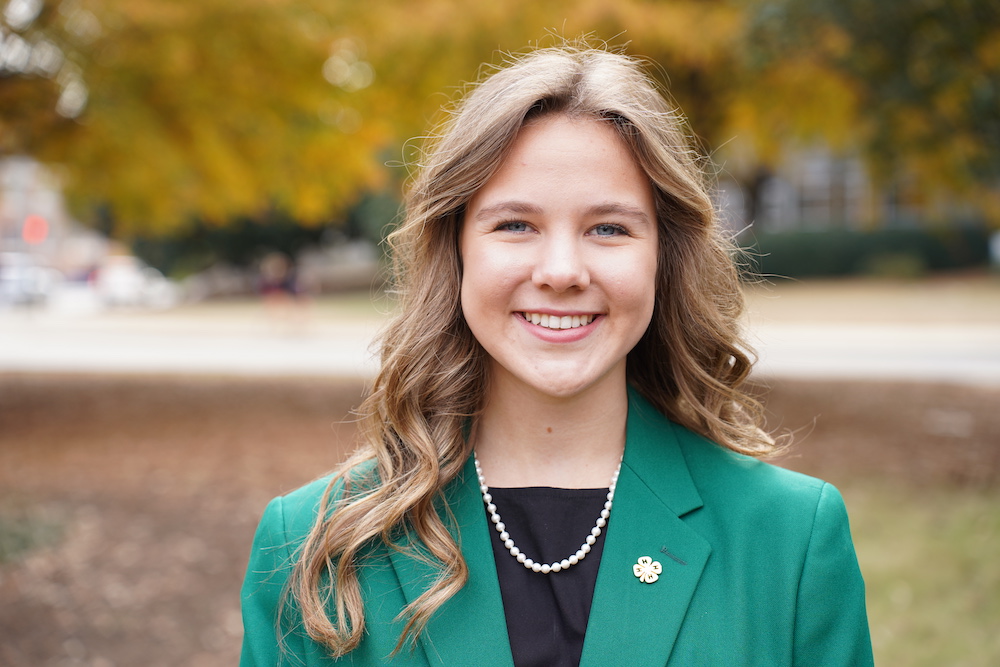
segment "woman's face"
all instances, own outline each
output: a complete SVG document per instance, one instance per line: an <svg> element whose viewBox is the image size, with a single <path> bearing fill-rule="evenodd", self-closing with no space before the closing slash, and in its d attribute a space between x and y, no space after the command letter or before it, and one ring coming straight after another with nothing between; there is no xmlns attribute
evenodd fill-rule
<svg viewBox="0 0 1000 667"><path fill-rule="evenodd" d="M469 202L461 231L460 248L464 269L461 291L461 306L470 329L491 358L493 382L553 397L570 398L592 389L611 391L625 389L625 358L644 333L652 317L657 257L657 225L652 186L612 126L600 121L555 115L544 117L523 127L502 167Z"/></svg>

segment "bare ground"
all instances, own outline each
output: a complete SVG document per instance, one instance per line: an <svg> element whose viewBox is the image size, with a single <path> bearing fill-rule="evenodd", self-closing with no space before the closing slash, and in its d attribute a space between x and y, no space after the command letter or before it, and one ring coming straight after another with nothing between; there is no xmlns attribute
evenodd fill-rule
<svg viewBox="0 0 1000 667"><path fill-rule="evenodd" d="M349 416L363 390L359 383L339 380L16 375L0 377L0 518L39 528L38 535L56 535L0 566L0 665L42 667L51 665L134 666L219 666L237 664L241 632L238 592L253 531L266 500L323 473L338 462L351 445L354 429ZM882 479L911 486L944 485L996 489L1000 481L1000 389L928 384L772 381L766 399L771 427L796 433L796 445L781 464L823 477L843 487Z"/></svg>

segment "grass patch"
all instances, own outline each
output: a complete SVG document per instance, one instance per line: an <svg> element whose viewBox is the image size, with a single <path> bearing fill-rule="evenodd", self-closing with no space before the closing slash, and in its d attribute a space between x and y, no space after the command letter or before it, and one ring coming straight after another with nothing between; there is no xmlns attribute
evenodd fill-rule
<svg viewBox="0 0 1000 667"><path fill-rule="evenodd" d="M32 551L55 544L62 538L64 525L52 513L41 509L16 509L0 507L0 565L13 562L23 557Z"/></svg>
<svg viewBox="0 0 1000 667"><path fill-rule="evenodd" d="M856 547L867 586L868 609L876 664L915 667L991 667L1000 664L1000 543L1000 492L936 487L920 488L894 488L875 483L845 488Z"/></svg>

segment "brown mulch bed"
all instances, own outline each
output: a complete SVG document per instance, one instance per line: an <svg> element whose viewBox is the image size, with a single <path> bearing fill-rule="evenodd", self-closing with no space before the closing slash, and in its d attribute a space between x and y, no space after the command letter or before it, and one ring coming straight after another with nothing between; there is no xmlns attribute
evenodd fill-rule
<svg viewBox="0 0 1000 667"><path fill-rule="evenodd" d="M268 498L297 486L333 467L350 448L354 431L349 415L363 391L360 383L337 380L14 375L0 378L0 519L54 528L49 541L0 565L0 663L11 667L61 665L123 666L234 665L238 659L241 632L238 592L256 520ZM770 426L795 433L796 445L781 463L847 487L860 480L885 479L901 484L997 487L1000 476L1000 389L926 384L781 381L772 381L766 395Z"/></svg>

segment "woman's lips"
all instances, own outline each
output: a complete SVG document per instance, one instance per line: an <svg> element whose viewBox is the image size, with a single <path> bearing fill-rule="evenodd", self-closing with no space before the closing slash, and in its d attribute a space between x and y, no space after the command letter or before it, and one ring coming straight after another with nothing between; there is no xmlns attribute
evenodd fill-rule
<svg viewBox="0 0 1000 667"><path fill-rule="evenodd" d="M558 315L543 313L522 311L518 313L525 321L543 328L555 331L580 328L593 322L599 316L595 314Z"/></svg>
<svg viewBox="0 0 1000 667"><path fill-rule="evenodd" d="M591 313L587 314L582 313L569 315L564 315L532 312L528 311L519 311L514 313L517 318L531 335L537 339L550 344L569 344L581 341L590 337L597 329L605 315ZM547 325L543 325L543 317Z"/></svg>

